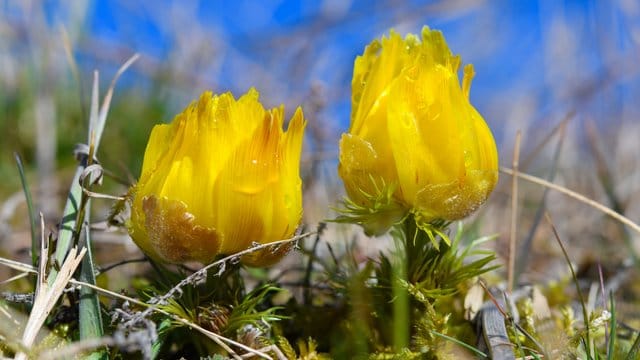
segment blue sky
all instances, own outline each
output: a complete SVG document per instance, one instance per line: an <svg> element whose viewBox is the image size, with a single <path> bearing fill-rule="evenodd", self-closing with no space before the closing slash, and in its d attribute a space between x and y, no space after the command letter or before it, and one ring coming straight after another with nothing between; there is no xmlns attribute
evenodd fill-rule
<svg viewBox="0 0 640 360"><path fill-rule="evenodd" d="M639 5L633 0L605 1L507 1L345 1L335 0L313 1L175 1L96 1L89 3L82 26L85 42L97 40L97 48L108 55L93 56L92 47L85 48L79 55L85 67L113 69L117 64L115 60L127 53L138 52L158 69L166 68L177 69L187 80L175 88L177 110L205 89L243 93L252 85L261 91L263 101L271 107L284 102L289 110L308 101L311 87L319 84L328 103L321 116L339 132L348 127L351 72L354 58L363 51L365 45L393 28L402 33L418 33L424 24L443 31L452 51L461 55L464 63L473 63L477 72L471 91L472 101L495 130L498 138L510 138L518 127L532 128L550 127L572 110L594 117L598 123L617 121L632 121L637 111L633 100L638 94L638 72L629 59L638 58ZM53 24L68 21L63 7L52 1L48 3L48 19Z"/></svg>

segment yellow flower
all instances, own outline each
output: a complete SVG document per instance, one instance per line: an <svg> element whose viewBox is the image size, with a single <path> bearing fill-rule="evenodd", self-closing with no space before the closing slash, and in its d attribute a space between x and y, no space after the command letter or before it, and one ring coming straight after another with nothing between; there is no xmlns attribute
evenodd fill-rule
<svg viewBox="0 0 640 360"><path fill-rule="evenodd" d="M360 221L369 233L380 234L411 212L423 225L435 221L450 221L463 218L475 210L486 200L498 179L498 160L495 142L490 130L480 114L469 102L469 90L474 71L472 65L465 65L462 87L457 74L461 58L452 55L441 32L424 27L421 40L410 34L404 39L393 31L379 42L373 41L355 61L352 83L352 111L349 132L343 135L340 142L339 173L344 182L351 206L369 213Z"/></svg>
<svg viewBox="0 0 640 360"><path fill-rule="evenodd" d="M209 263L219 254L232 254L246 249L257 243L264 244L291 237L299 224L302 212L301 180L299 176L300 154L305 123L301 109L297 109L289 124L287 131L283 131L284 106L265 111L258 100L259 94L254 88L236 101L230 92L217 96L208 91L190 105L169 124L157 125L153 128L146 150L140 179L131 192L132 212L128 227L133 240L152 258L159 261L174 263L189 261ZM286 247L274 253L269 248L243 256L242 262L252 265L268 265L274 263L287 251Z"/></svg>

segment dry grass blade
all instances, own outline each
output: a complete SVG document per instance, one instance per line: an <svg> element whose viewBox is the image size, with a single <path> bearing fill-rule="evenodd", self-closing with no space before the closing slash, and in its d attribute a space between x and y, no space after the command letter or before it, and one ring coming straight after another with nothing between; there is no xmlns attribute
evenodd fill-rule
<svg viewBox="0 0 640 360"><path fill-rule="evenodd" d="M62 265L55 280L51 286L48 285L46 275L40 271L38 275L38 287L32 310L23 335L22 340L23 345L28 349L32 346L37 335L48 315L56 304L73 275L76 269L82 260L86 252L86 248L83 248L78 254L76 246L70 250L70 251L65 261ZM22 360L27 359L27 354L23 352L16 355L16 360ZM45 255L40 258L41 263L46 263L46 256L47 252L43 252Z"/></svg>
<svg viewBox="0 0 640 360"><path fill-rule="evenodd" d="M507 292L512 292L514 284L514 276L516 249L517 223L517 214L518 192L518 177L513 175L512 180L511 214L510 223L509 250L507 281ZM519 130L516 135L512 165L513 167L514 174L518 174L520 151L521 133Z"/></svg>
<svg viewBox="0 0 640 360"><path fill-rule="evenodd" d="M616 193L614 182L615 177L610 170L604 154L601 150L599 144L598 132L595 125L592 121L586 122L586 130L589 147L594 158L596 166L599 181L609 201L613 210L623 215L630 200L622 201ZM621 225L621 228L624 242L629 249L634 249L630 234L627 228ZM634 263L638 264L640 259L638 259L637 254L633 251L629 251L633 257Z"/></svg>
<svg viewBox="0 0 640 360"><path fill-rule="evenodd" d="M61 32L63 48L73 77L77 85L78 95L82 109L82 117L85 118L86 114L83 86L81 81L79 68L74 56L73 55L73 47L70 40L69 35L65 27L61 26Z"/></svg>
<svg viewBox="0 0 640 360"><path fill-rule="evenodd" d="M565 116L544 138L534 149L530 151L526 157L520 162L521 164L520 169L525 171L533 161L548 144L554 137L557 134L564 131L570 120L574 118L576 111L571 109Z"/></svg>
<svg viewBox="0 0 640 360"><path fill-rule="evenodd" d="M514 276L514 283L518 282L520 275L524 272L528 265L530 257L529 255L533 244L534 237L539 226L542 221L543 215L547 205L547 199L550 188L545 188L540 202L537 209L531 226L520 248L520 254L517 261ZM550 135L554 135L557 131L558 135L558 141L555 148L551 165L546 179L550 182L554 180L557 172L560 156L566 133L566 126L565 126L570 118L566 117L553 131Z"/></svg>
<svg viewBox="0 0 640 360"><path fill-rule="evenodd" d="M37 274L37 270L33 266L16 261L0 257L0 265L3 265L12 269L23 272Z"/></svg>
<svg viewBox="0 0 640 360"><path fill-rule="evenodd" d="M0 285L5 285L12 282L20 279L29 275L29 273L28 272L25 272L18 274L0 282Z"/></svg>
<svg viewBox="0 0 640 360"><path fill-rule="evenodd" d="M108 114L116 83L120 76L140 57L139 54L134 54L118 69L108 89L99 112L94 119L94 113L92 113L90 124L90 133L93 132L95 136L95 140L94 153L98 153L97 152L106 121L107 114ZM92 105L92 112L93 110L93 104ZM97 103L95 108L97 109Z"/></svg>
<svg viewBox="0 0 640 360"><path fill-rule="evenodd" d="M639 225L623 215L594 200L590 199L583 195L567 188L550 182L538 177L524 173L520 173L516 172L512 169L504 167L500 167L501 172L512 176L516 176L524 180L540 185L544 186L564 194L588 205L606 214L620 222L628 226L640 235L640 225Z"/></svg>
<svg viewBox="0 0 640 360"><path fill-rule="evenodd" d="M617 196L614 187L614 177L609 168L605 155L602 151L599 144L598 132L593 121L587 121L585 128L587 136L587 144L588 144L595 162L598 178L608 198L612 205L612 207L616 212L623 213L626 206Z"/></svg>

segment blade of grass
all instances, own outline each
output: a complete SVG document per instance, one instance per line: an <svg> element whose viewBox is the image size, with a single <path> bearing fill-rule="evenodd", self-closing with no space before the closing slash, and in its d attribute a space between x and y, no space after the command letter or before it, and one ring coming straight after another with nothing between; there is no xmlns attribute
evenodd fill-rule
<svg viewBox="0 0 640 360"><path fill-rule="evenodd" d="M626 205L620 200L615 191L614 182L614 178L608 166L608 163L599 145L598 132L593 121L587 121L585 126L588 141L587 142L592 155L595 161L597 176L604 191L614 210L620 213L624 213Z"/></svg>
<svg viewBox="0 0 640 360"><path fill-rule="evenodd" d="M99 300L97 294L93 289L86 287L81 287L80 291L79 308L79 331L81 340L98 339L102 337L104 329L101 314ZM92 284L96 284L95 273L95 267L93 262L92 251L88 251L82 261L78 278L81 281ZM91 250L91 240L89 226L85 223L83 232L84 236L79 243L81 247L85 247ZM99 350L89 355L87 359L107 359L107 353ZM85 210L87 219L89 219L90 209L88 206Z"/></svg>
<svg viewBox="0 0 640 360"><path fill-rule="evenodd" d="M74 80L77 86L78 95L78 99L80 99L80 105L81 115L84 119L86 115L85 100L84 96L85 94L80 76L80 72L75 58L73 55L73 48L67 31L64 26L60 26L60 30L61 34L63 47L65 54L67 60Z"/></svg>
<svg viewBox="0 0 640 360"><path fill-rule="evenodd" d="M94 79L90 114L89 137L89 147L88 154L83 154L82 169L78 184L81 192L80 208L77 213L75 239L80 246L87 248L87 254L83 260L79 272L79 278L91 284L95 284L95 278L90 231L88 224L90 220L91 198L85 194L84 189L89 188L93 185L91 173L87 171L92 164L95 157L96 138L94 130L99 117L98 108L98 86L99 80L98 73L94 71ZM103 334L103 326L101 317L99 301L96 292L88 288L80 290L79 311L79 336L81 341L90 339L101 338ZM103 350L96 350L87 356L88 359L106 359L108 354Z"/></svg>
<svg viewBox="0 0 640 360"><path fill-rule="evenodd" d="M91 245L88 241L80 241L80 235L90 204L89 198L82 191L85 181L83 177L84 171L92 159L93 151L89 150L90 156L79 154L80 163L77 168L71 184L58 233L58 238L54 260L60 265L64 262L70 249L76 244L87 250L87 255L83 258L79 277L88 282L95 284L95 278L93 274L93 269ZM102 337L103 332L97 295L90 290L85 290L81 295L79 306L80 334L81 341L88 338ZM97 118L98 88L98 76L96 71L94 76L91 111L91 118ZM103 351L90 354L87 358L96 359L106 359L106 353ZM56 266L51 269L51 274L48 280L50 285L56 280L57 276ZM90 138L90 146L95 138Z"/></svg>
<svg viewBox="0 0 640 360"><path fill-rule="evenodd" d="M78 243L78 238L82 224L84 215L83 206L86 205L87 198L83 196L82 185L82 176L86 167L88 166L89 156L88 155L77 154L80 162L73 177L66 204L63 213L63 217L60 226L55 255L55 260L59 265L63 262L70 248L76 243ZM97 120L99 90L98 85L99 80L97 72L94 72L90 114L89 139L89 143L92 143L91 131L93 122ZM55 267L49 280L52 282L55 278Z"/></svg>
<svg viewBox="0 0 640 360"><path fill-rule="evenodd" d="M102 106L98 114L100 116L92 123L96 127L92 127L90 133L93 132L95 135L95 139L94 152L98 153L97 152L106 121L106 118L108 114L111 101L114 91L116 83L120 76L139 58L139 54L134 54L119 68L113 78L105 96L103 100Z"/></svg>
<svg viewBox="0 0 640 360"><path fill-rule="evenodd" d="M606 293L603 276L602 267L598 260L598 275L600 288L602 299L602 305L605 309L609 309L606 305ZM605 326L605 346L608 347L609 345L609 330L608 325L605 321L604 328Z"/></svg>
<svg viewBox="0 0 640 360"><path fill-rule="evenodd" d="M474 353L474 354L483 358L488 358L488 355L470 345L452 337L448 336L432 330L429 330L431 334L442 338L452 342Z"/></svg>
<svg viewBox="0 0 640 360"><path fill-rule="evenodd" d="M20 156L18 153L14 153L14 155L18 169L23 190L26 200L29 221L30 225L31 241L31 254L32 264L34 267L37 266L39 255L38 249L40 248L38 242L38 234L35 213L32 199L31 194L26 178L22 161Z"/></svg>
<svg viewBox="0 0 640 360"><path fill-rule="evenodd" d="M611 313L610 322L610 328L608 340L607 355L607 360L613 360L615 355L615 348L617 337L617 323L616 316L615 303L613 293L609 293L610 301L610 315Z"/></svg>
<svg viewBox="0 0 640 360"><path fill-rule="evenodd" d="M90 221L90 197L82 190L90 188L94 184L93 175L89 168L94 161L106 120L116 80L137 58L137 54L129 59L117 72L100 108L99 103L99 80L98 73L94 72L88 135L88 145L80 146L77 155L80 161L73 179L65 207L59 231L55 257L55 261L59 264L63 263L71 247L77 244L87 249L87 254L83 260L80 269L79 277L88 283L95 284L95 267L93 263L92 250L90 231L85 222ZM94 290L87 288L82 291L79 306L79 315L80 341L103 336L103 326L100 311L100 305L97 295ZM102 350L97 350L87 357L91 359L106 359L107 353ZM54 267L49 278L50 283L54 283L57 273ZM80 237L83 232L85 237Z"/></svg>
<svg viewBox="0 0 640 360"><path fill-rule="evenodd" d="M590 343L590 333L589 319L584 297L581 290L576 273L567 252L565 247L560 238L556 228L549 214L545 212L545 218L551 228L555 238L561 248L566 261L569 267L577 292L579 300L581 304L583 315L583 320L585 328L585 334L584 345L586 354L591 358Z"/></svg>
<svg viewBox="0 0 640 360"><path fill-rule="evenodd" d="M545 147L554 137L555 134L563 128L566 127L567 123L574 117L576 113L575 109L568 112L562 120L550 131L548 133L543 140L539 142L537 146L532 150L529 153L521 162L520 171L526 171L529 167L529 166L533 161Z"/></svg>
<svg viewBox="0 0 640 360"><path fill-rule="evenodd" d="M534 236L541 221L546 208L546 201L548 196L549 188L545 188L538 208L534 217L533 223L520 249L520 255L518 259L514 273L514 283L518 283L520 275L524 272L527 267L530 256L529 256L533 242ZM570 118L566 118L559 126L554 129L559 131L559 138L555 148L553 158L550 167L550 171L547 177L547 181L552 182L555 178L558 166L561 151L565 136L566 124Z"/></svg>
<svg viewBox="0 0 640 360"><path fill-rule="evenodd" d="M517 226L517 214L518 192L518 177L513 175L512 180L511 203L510 230L509 241L509 252L507 274L507 292L511 293L514 285L514 270L515 266ZM516 135L512 165L513 172L517 175L518 171L520 152L521 133L519 130Z"/></svg>
<svg viewBox="0 0 640 360"><path fill-rule="evenodd" d="M640 332L636 337L634 342L630 349L625 358L625 360L633 360L637 359L640 354Z"/></svg>
<svg viewBox="0 0 640 360"><path fill-rule="evenodd" d="M135 62L139 55L134 53L117 71L111 83L103 100L102 106L98 109L98 76L95 72L89 130L89 151L81 178L82 184L79 190L90 188L93 184L92 173L89 168L92 164L98 149L100 141L106 122L108 112L116 83L121 74ZM80 292L79 317L80 340L84 340L103 337L103 326L99 301L97 293L91 288L82 288ZM79 279L95 286L95 267L93 261L90 231L88 224L90 220L90 197L83 193L82 197L83 211L79 212L77 222L80 226L85 225L84 238L79 239L79 243L88 249L87 254L81 263ZM87 357L91 359L107 359L107 353L103 350L96 350ZM102 176L101 171L98 179Z"/></svg>
<svg viewBox="0 0 640 360"><path fill-rule="evenodd" d="M589 147L593 156L595 161L598 178L613 210L621 214L624 214L628 201L622 202L615 192L614 181L615 176L611 173L604 155L601 150L599 145L598 134L595 124L591 121L586 123L586 127ZM620 224L623 240L629 249L634 249L633 239L632 239L628 229ZM630 251L633 260L635 265L638 266L640 261L635 251Z"/></svg>

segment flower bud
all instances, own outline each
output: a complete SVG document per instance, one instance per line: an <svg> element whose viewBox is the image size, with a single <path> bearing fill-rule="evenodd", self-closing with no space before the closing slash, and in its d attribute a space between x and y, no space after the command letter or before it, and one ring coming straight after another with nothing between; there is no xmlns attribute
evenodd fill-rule
<svg viewBox="0 0 640 360"><path fill-rule="evenodd" d="M355 61L352 85L352 111L349 131L342 136L340 143L339 172L352 205L369 214L361 221L368 233L380 234L411 212L419 222L448 221L460 219L470 214L487 199L498 179L498 160L495 142L490 130L482 117L469 102L469 90L474 71L471 64L464 67L462 85L457 77L461 58L452 55L441 33L424 27L421 40L411 34L404 38L392 31L389 37L371 43Z"/></svg>
<svg viewBox="0 0 640 360"><path fill-rule="evenodd" d="M258 91L252 89L236 101L231 93L215 95L207 91L196 101L191 104L169 124L157 125L152 130L145 153L140 179L130 193L132 212L128 227L131 236L144 252L157 261L176 263L191 261L210 263L219 254L233 254L257 244L264 244L291 237L299 224L302 212L301 180L299 174L300 155L305 122L301 109L297 109L290 122L287 131L283 131L284 107L265 110L258 100ZM243 256L242 262L252 265L268 265L277 261L289 247L283 247L274 252L267 248Z"/></svg>

